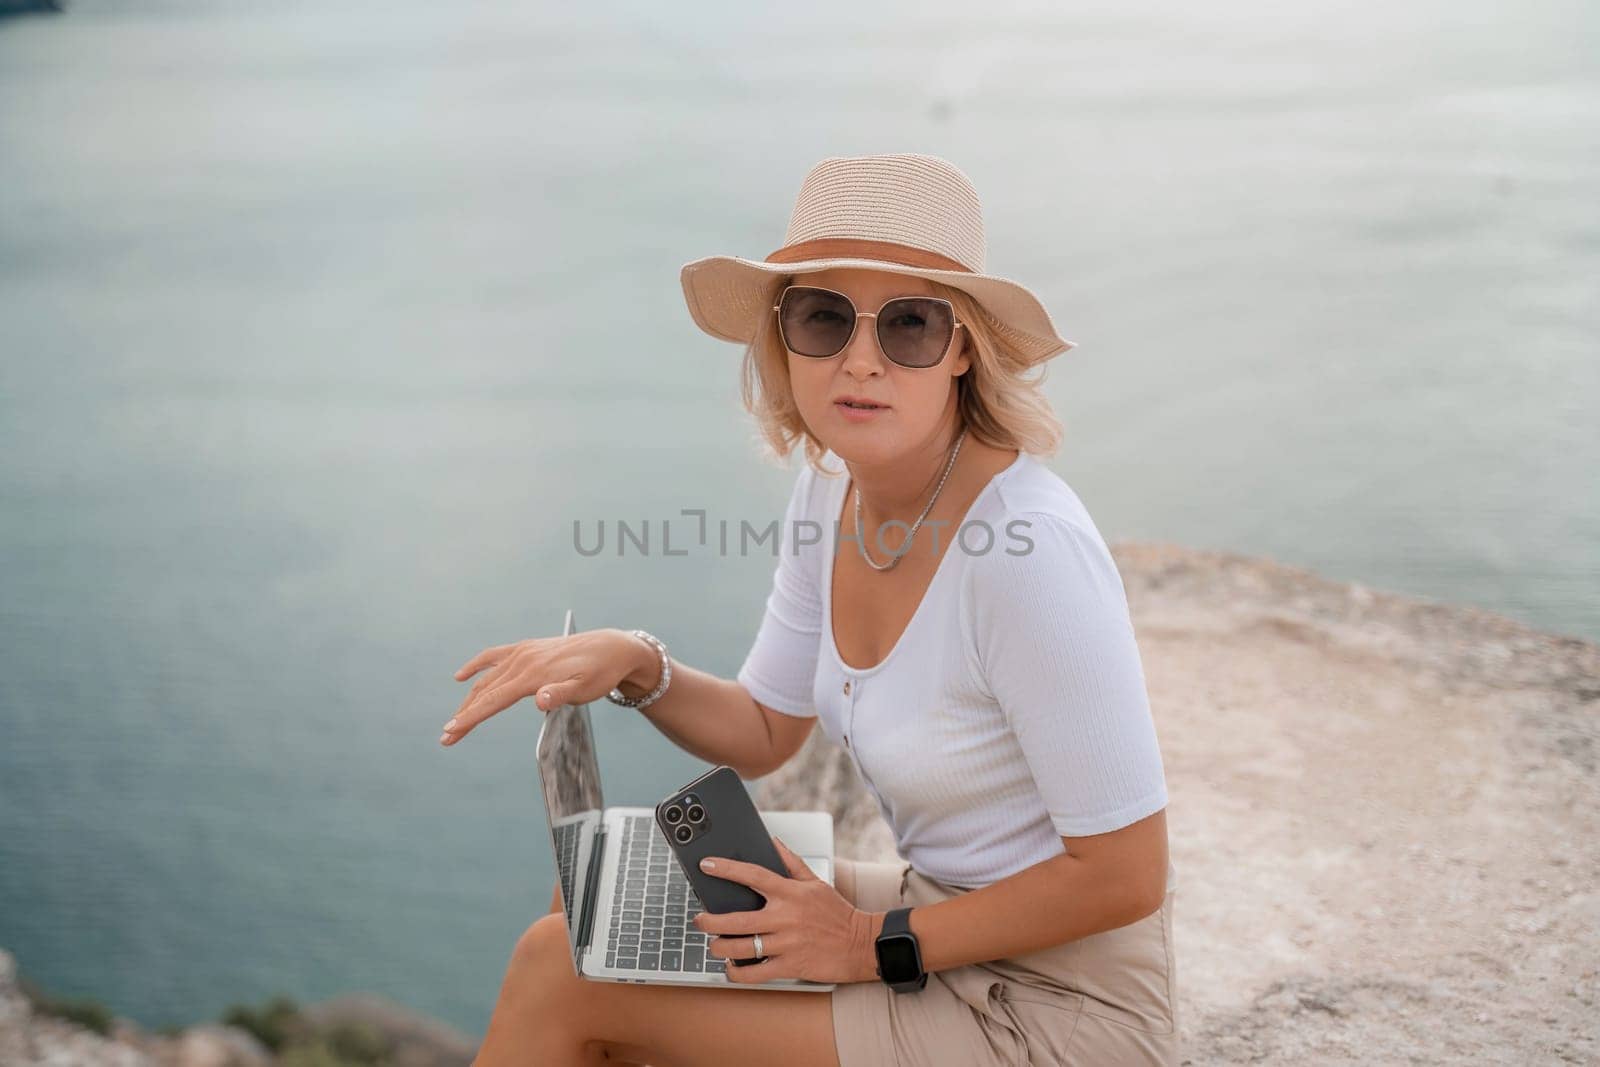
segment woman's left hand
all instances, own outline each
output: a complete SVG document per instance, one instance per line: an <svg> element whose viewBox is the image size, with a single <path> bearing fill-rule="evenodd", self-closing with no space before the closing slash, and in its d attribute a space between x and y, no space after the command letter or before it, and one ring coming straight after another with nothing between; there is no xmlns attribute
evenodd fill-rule
<svg viewBox="0 0 1600 1067"><path fill-rule="evenodd" d="M757 983L773 979L796 978L821 982L844 983L876 979L871 914L855 907L831 885L821 879L777 837L772 838L792 877L786 878L758 864L716 857L708 874L744 884L764 896L767 903L757 910L716 913L703 910L693 921L698 929L718 936L707 941L707 956L727 960L724 971L730 984ZM756 957L752 934L760 933L765 962L740 966L731 961Z"/></svg>

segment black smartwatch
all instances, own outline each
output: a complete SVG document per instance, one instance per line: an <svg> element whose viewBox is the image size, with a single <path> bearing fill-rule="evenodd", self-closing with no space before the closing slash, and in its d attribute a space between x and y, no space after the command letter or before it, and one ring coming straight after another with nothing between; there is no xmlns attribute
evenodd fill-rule
<svg viewBox="0 0 1600 1067"><path fill-rule="evenodd" d="M909 926L910 907L901 907L887 911L881 930L875 942L878 976L897 993L920 991L926 985L927 975L923 968L918 941Z"/></svg>

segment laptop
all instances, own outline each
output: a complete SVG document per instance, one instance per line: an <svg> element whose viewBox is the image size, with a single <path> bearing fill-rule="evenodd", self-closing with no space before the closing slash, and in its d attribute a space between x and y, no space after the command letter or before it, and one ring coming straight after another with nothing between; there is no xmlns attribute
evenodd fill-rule
<svg viewBox="0 0 1600 1067"><path fill-rule="evenodd" d="M725 960L705 953L710 936L691 925L703 907L655 820L653 807L608 807L604 804L595 742L587 704L561 706L545 714L537 741L538 765L575 972L591 980L683 985L727 984ZM833 885L833 816L824 811L760 811L764 823L822 879ZM785 977L760 983L741 983L739 988L829 991L835 984ZM576 633L571 608L566 612L563 635Z"/></svg>

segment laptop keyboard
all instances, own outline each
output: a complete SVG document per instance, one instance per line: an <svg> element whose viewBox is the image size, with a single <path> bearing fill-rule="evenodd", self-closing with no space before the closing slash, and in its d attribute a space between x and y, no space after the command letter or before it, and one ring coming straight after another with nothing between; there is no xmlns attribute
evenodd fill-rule
<svg viewBox="0 0 1600 1067"><path fill-rule="evenodd" d="M608 933L605 966L668 973L725 973L725 960L705 955L707 935L688 924L703 908L654 819L648 815L625 815L618 873L612 904L612 926Z"/></svg>
<svg viewBox="0 0 1600 1067"><path fill-rule="evenodd" d="M556 826L554 832L557 854L557 869L561 887L563 907L570 913L579 843L585 829L584 824L578 821L573 821Z"/></svg>

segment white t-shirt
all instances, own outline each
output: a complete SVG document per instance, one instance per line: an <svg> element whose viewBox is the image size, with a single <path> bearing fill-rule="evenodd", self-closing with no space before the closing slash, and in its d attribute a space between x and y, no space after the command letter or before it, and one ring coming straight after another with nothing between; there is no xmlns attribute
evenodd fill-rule
<svg viewBox="0 0 1600 1067"><path fill-rule="evenodd" d="M1092 835L1121 828L1166 807L1168 791L1121 574L1077 494L1040 460L1025 452L988 482L957 528L947 523L936 531L946 548L922 600L895 646L876 666L861 670L845 665L834 644L830 604L834 551L857 551L853 520L838 524L847 479L843 463L829 450L822 463L839 477L820 476L806 463L797 477L778 536L778 562L763 621L736 679L761 703L787 715L818 716L826 736L845 748L894 833L899 854L925 875L966 889L986 885L1063 852L1061 837ZM889 556L867 529L868 551L880 562ZM919 540L934 531L924 523Z"/></svg>

